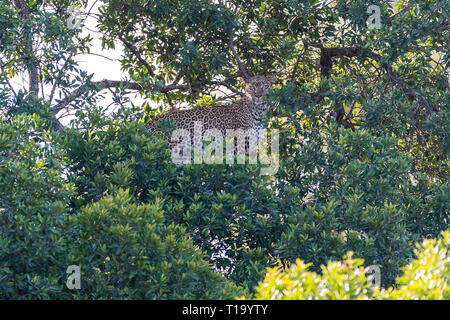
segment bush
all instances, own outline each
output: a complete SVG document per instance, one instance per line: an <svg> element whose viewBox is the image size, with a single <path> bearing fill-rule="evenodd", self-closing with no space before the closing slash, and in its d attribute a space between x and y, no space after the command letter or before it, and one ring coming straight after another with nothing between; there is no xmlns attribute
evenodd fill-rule
<svg viewBox="0 0 450 320"><path fill-rule="evenodd" d="M404 275L397 279L398 288L394 290L391 288L382 292L381 298L386 299L437 299L450 300L450 232L448 231L443 234L442 239L435 240L431 239L424 240L423 244L415 250L416 258L409 264L403 268Z"/></svg>
<svg viewBox="0 0 450 320"><path fill-rule="evenodd" d="M65 259L65 239L67 232L65 225L68 212L67 203L73 193L73 185L64 182L64 153L54 144L50 134L43 129L43 123L37 117L21 116L10 122L2 119L0 125L0 298L27 299L38 299L56 297L61 293L61 279L65 274L67 266Z"/></svg>
<svg viewBox="0 0 450 320"><path fill-rule="evenodd" d="M371 286L371 282L366 275L362 259L352 259L351 251L343 262L330 262L325 266L321 266L322 274L306 271L311 264L306 264L300 260L284 270L276 267L269 270L264 281L256 289L255 299L287 300L292 299L393 299L450 299L450 252L450 231L446 231L439 240L425 240L415 252L417 258L413 260L405 267L403 276L397 279L397 288L390 288L386 290Z"/></svg>

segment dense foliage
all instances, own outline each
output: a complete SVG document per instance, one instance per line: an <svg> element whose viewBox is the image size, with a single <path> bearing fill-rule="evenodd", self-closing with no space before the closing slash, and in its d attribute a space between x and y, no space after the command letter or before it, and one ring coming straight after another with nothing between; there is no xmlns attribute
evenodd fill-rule
<svg viewBox="0 0 450 320"><path fill-rule="evenodd" d="M441 238L440 233L449 229L449 108L448 57L449 9L444 0L398 1L395 7L384 1L371 1L381 9L381 29L368 28L367 1L317 0L273 1L195 1L103 0L95 17L104 48L124 47L121 65L126 78L95 81L94 75L80 68L76 57L99 49L92 46L92 37L71 26L69 5L78 4L88 14L91 2L58 0L36 1L0 1L0 298L102 299L121 298L212 298L221 299L245 296L261 298L402 298L448 298L448 232ZM185 106L207 108L228 104L242 96L242 87L238 79L245 70L254 75L276 75L278 82L266 98L271 107L266 118L267 128L280 131L278 171L272 175L261 175L262 165L193 164L178 166L173 163L165 141L146 132L143 123L163 109ZM381 289L368 289L361 263L380 267ZM81 290L66 288L67 266L78 265L81 269ZM284 272L273 269L262 284L267 268L298 263ZM133 105L129 93L140 92L144 104ZM101 104L109 90L112 106ZM61 120L70 113L73 120L64 127ZM342 263L335 262L351 251L353 255ZM422 249L414 253L415 244L424 242Z"/></svg>
<svg viewBox="0 0 450 320"><path fill-rule="evenodd" d="M307 271L310 265L298 260L284 271L277 268L269 269L265 279L256 289L255 299L264 299L268 300L279 299L291 300L296 299L333 300L338 299L342 300L351 299L430 299L437 300L441 299L450 300L450 255L449 251L450 245L450 232L446 232L437 240L425 240L416 250L417 258L413 260L403 268L404 274L396 280L397 288L390 288L386 290L381 290L372 284L366 275L366 269L361 265L365 262L360 259L352 259L351 251L343 262L328 262L326 266L321 266L321 275Z"/></svg>

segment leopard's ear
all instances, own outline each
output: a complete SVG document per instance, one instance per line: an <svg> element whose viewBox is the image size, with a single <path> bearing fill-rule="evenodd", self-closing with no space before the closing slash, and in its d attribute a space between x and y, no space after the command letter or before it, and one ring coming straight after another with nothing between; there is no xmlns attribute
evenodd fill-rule
<svg viewBox="0 0 450 320"><path fill-rule="evenodd" d="M276 76L273 76L269 78L268 79L271 85L274 85L275 84L277 80Z"/></svg>

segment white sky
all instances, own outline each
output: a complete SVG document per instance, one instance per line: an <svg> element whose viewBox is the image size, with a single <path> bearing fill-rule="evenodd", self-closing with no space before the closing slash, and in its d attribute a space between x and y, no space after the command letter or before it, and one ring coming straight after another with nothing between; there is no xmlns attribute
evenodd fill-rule
<svg viewBox="0 0 450 320"><path fill-rule="evenodd" d="M123 52L123 45L119 42L115 42L115 49L102 49L101 44L101 33L97 32L97 20L95 16L99 13L98 9L101 3L94 0L90 0L86 9L80 10L85 14L90 9L90 15L86 16L83 14L80 17L84 19L81 29L81 36L83 37L89 35L93 38L92 42L90 44L90 54L79 54L74 58L78 63L79 68L93 75L92 81L99 81L104 79L113 80L122 80L128 75L121 71L121 66L119 60ZM100 91L106 98L98 101L98 105L103 106L107 106L112 103L111 94L106 90ZM142 104L143 100L138 93L127 95L134 104ZM70 116L60 119L63 125L67 125L73 117Z"/></svg>

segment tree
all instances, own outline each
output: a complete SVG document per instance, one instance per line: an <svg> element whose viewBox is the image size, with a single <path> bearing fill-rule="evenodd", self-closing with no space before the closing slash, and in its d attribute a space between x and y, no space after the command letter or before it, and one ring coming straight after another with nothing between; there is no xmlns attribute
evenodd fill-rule
<svg viewBox="0 0 450 320"><path fill-rule="evenodd" d="M10 298L79 298L144 297L148 294L135 288L139 278L160 276L169 279L160 293L148 293L150 297L232 297L262 282L266 268L300 259L313 263L311 271L322 272L319 266L340 259L348 250L367 264L380 266L383 287L392 286L413 255L415 244L426 238L435 238L449 226L449 114L448 57L449 9L444 1L397 1L395 6L385 1L371 1L370 6L381 9L378 18L366 1L329 0L263 1L124 0L102 1L95 15L89 1L46 0L34 1L0 1L0 190L1 240L7 249L0 257L4 289L0 295ZM271 107L265 120L269 130L280 130L278 171L272 176L260 175L262 165L187 165L180 167L172 163L164 141L145 132L143 123L166 108L225 106L243 95L239 78L251 75L277 76L278 82L267 98ZM78 66L77 55L91 53L93 39L75 27L72 4L81 7L85 17L95 17L104 48L125 47L120 61L125 78L93 81L93 75ZM180 252L187 245L196 257L188 283L180 289L164 272L154 271L152 263L137 258L145 239L136 234L145 231L145 223L159 227L152 235L161 237L161 247L170 244L160 257L169 262L172 252ZM79 263L89 267L88 291L77 294L64 288L67 265ZM205 283L222 282L229 291L192 291L199 273ZM126 252L116 256L112 252L91 250L88 235ZM92 223L109 211L108 228L96 234ZM117 110L111 113L101 103L108 91ZM149 267L140 273L124 257L133 257ZM131 92L141 94L146 102L135 107L128 97ZM120 261L112 270L121 276L109 276L105 271L106 261ZM69 128L62 125L60 120L69 113L74 116ZM131 246L125 250L119 243L121 231ZM164 219L153 221L155 212L163 212ZM374 16L381 24L372 28ZM172 243L173 234L181 236Z"/></svg>

